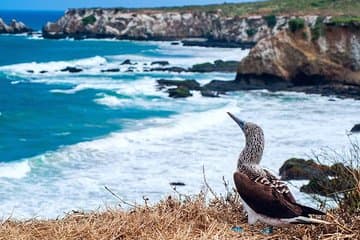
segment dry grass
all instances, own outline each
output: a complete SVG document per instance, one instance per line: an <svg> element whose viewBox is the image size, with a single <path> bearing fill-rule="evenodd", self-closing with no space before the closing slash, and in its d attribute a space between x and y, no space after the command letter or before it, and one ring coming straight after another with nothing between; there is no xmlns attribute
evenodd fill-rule
<svg viewBox="0 0 360 240"><path fill-rule="evenodd" d="M229 3L200 6L169 7L165 8L157 8L154 10L183 11L192 11L196 10L213 12L220 9L223 14L230 16L239 15L237 16L260 15L302 15L316 15L329 16L327 15L336 16L342 15L355 16L359 16L360 1L356 0L266 0L262 1L239 3Z"/></svg>
<svg viewBox="0 0 360 240"><path fill-rule="evenodd" d="M183 200L171 196L151 207L146 206L136 207L129 210L110 210L100 213L72 213L61 219L44 221L38 220L19 221L7 220L2 223L0 229L0 239L85 239L89 240L94 239L240 239L356 239L360 239L360 215L350 215L339 210L334 211L324 219L334 223L330 225L306 226L290 226L286 228L276 228L273 235L264 235L259 232L265 226L260 224L253 226L249 226L238 199L234 193L225 199L217 197L208 203L204 193L197 196ZM238 233L231 230L232 226L240 226L244 228L244 233Z"/></svg>

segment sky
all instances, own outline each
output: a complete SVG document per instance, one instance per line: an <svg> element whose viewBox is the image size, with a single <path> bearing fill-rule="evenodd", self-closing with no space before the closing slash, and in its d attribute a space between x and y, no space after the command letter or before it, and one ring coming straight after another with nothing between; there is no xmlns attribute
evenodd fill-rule
<svg viewBox="0 0 360 240"><path fill-rule="evenodd" d="M65 10L69 8L96 7L150 7L171 6L194 5L210 4L219 3L224 3L225 0L0 0L0 10ZM233 2L244 2L255 1L253 0L226 0L228 3Z"/></svg>

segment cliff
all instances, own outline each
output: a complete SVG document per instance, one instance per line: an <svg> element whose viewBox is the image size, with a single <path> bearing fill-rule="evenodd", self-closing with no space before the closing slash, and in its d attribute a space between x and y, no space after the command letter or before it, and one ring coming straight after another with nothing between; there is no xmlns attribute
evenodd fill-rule
<svg viewBox="0 0 360 240"><path fill-rule="evenodd" d="M6 33L9 34L15 34L31 32L32 30L23 23L21 22L15 21L17 20L12 20L10 24L8 26L0 17L0 34Z"/></svg>
<svg viewBox="0 0 360 240"><path fill-rule="evenodd" d="M271 16L270 17L254 16L243 17L237 16L227 16L223 14L221 10L213 11L176 11L142 10L100 9L71 9L66 12L64 16L54 23L47 23L43 29L43 36L46 38L53 38L55 39L68 37L77 39L88 38L111 38L141 40L177 40L187 38L205 38L216 41L244 43L251 42L256 42L265 37L277 33L282 27L286 25L288 18Z"/></svg>
<svg viewBox="0 0 360 240"><path fill-rule="evenodd" d="M312 92L316 92L315 88L307 89L306 86L315 86L320 87L319 92L322 93L324 86L332 88L333 91L354 91L355 95L360 96L360 24L356 21L340 22L335 18L319 18L313 25L301 24L296 28L282 31L273 36L269 36L259 41L246 58L242 60L238 68L236 80L240 85L244 85L248 88L257 88L280 89L293 88ZM302 22L302 18L297 18L292 21Z"/></svg>
<svg viewBox="0 0 360 240"><path fill-rule="evenodd" d="M220 9L213 10L185 9L138 9L134 10L118 9L72 9L67 11L64 16L54 23L47 23L43 29L43 37L55 39L71 37L76 39L93 38L110 38L140 40L178 40L192 38L204 38L208 40L204 45L187 41L189 45L213 46L213 42L222 43L217 46L253 47L247 57L240 63L235 81L227 82L215 81L205 86L208 90L217 91L226 91L250 89L290 90L360 98L360 17L303 15L299 17L286 15L275 16L271 15L232 15L226 14Z"/></svg>

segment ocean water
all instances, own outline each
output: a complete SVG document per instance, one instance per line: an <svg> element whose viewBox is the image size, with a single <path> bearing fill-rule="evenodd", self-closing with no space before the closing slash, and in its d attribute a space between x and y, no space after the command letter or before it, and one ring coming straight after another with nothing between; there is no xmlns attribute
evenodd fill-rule
<svg viewBox="0 0 360 240"><path fill-rule="evenodd" d="M0 18L1 18L8 24L14 19L18 21L22 21L24 23L29 27L36 31L40 31L46 22L50 21L53 22L60 18L64 13L64 11L43 11L35 10L31 11L25 10L0 10Z"/></svg>
<svg viewBox="0 0 360 240"><path fill-rule="evenodd" d="M74 41L70 40L44 40L39 37L17 36L0 36L0 122L0 218L11 216L18 218L54 218L72 210L94 210L117 205L117 200L103 188L108 187L124 199L141 203L144 195L154 202L173 192L168 182L180 181L186 183L185 187L178 187L178 191L187 194L197 194L203 187L202 165L205 166L207 180L214 190L220 193L224 192L222 176L231 182L238 155L244 144L243 133L225 112L230 111L245 120L256 122L265 130L266 146L262 165L276 173L284 161L291 157L307 157L325 147L340 150L348 145L347 131L359 120L359 101L324 97L299 93L256 91L239 91L217 98L205 98L194 92L194 96L186 99L172 99L156 87L156 79L197 79L202 85L214 79L233 80L236 74L212 73L201 74L194 73L148 72L151 62L158 60L168 60L172 66L188 67L194 64L220 59L227 60L240 60L248 54L248 50L188 47L184 47L164 42L146 42L103 40ZM66 66L74 66L84 70L79 73L60 72ZM293 187L291 188L302 202L310 200ZM105 73L100 71L112 68L120 68L121 72ZM130 66L120 64L128 58L135 64Z"/></svg>

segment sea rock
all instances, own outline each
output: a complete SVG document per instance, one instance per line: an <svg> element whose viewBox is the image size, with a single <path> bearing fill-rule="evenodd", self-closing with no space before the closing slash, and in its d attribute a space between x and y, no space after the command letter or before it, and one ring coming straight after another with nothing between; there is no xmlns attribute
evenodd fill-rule
<svg viewBox="0 0 360 240"><path fill-rule="evenodd" d="M358 184L355 180L351 172L352 172L351 168L345 167L342 163L338 163L331 166L332 175L331 179L329 176L325 177L315 177L311 178L308 184L301 186L300 191L311 194L318 194L324 196L332 197L336 197L336 194L341 193L339 192L349 191L349 189L354 189Z"/></svg>
<svg viewBox="0 0 360 240"><path fill-rule="evenodd" d="M14 34L27 33L32 32L32 29L26 26L24 23L16 21L17 20L12 20L10 24L8 26L0 17L0 34L4 33L9 34Z"/></svg>
<svg viewBox="0 0 360 240"><path fill-rule="evenodd" d="M355 124L351 130L352 133L360 132L360 124Z"/></svg>
<svg viewBox="0 0 360 240"><path fill-rule="evenodd" d="M200 64L196 64L192 66L189 70L189 71L194 72L236 72L239 62L235 61L229 61L217 60L213 63L208 63L210 62Z"/></svg>
<svg viewBox="0 0 360 240"><path fill-rule="evenodd" d="M27 70L26 72L30 73L34 73L34 70Z"/></svg>
<svg viewBox="0 0 360 240"><path fill-rule="evenodd" d="M82 72L83 70L79 68L73 67L68 66L68 67L65 68L60 70L62 72L66 72L75 73Z"/></svg>
<svg viewBox="0 0 360 240"><path fill-rule="evenodd" d="M354 188L356 184L349 167L345 167L342 163L336 163L330 166L328 166L316 163L312 160L307 160L301 159L294 158L287 160L279 170L279 175L281 176L281 180L310 180L308 184L301 186L300 191L305 193L316 194L333 197L335 196L330 194Z"/></svg>
<svg viewBox="0 0 360 240"><path fill-rule="evenodd" d="M43 74L48 72L49 71L43 70L42 70L38 73Z"/></svg>
<svg viewBox="0 0 360 240"><path fill-rule="evenodd" d="M121 70L118 68L112 68L110 69L104 69L100 71L102 72L118 72Z"/></svg>
<svg viewBox="0 0 360 240"><path fill-rule="evenodd" d="M248 49L253 47L256 43L257 42L237 42L231 41L233 42L221 41L217 41L209 39L205 41L193 40L183 40L182 42L183 46L193 46L208 47L212 47L231 48L235 48Z"/></svg>
<svg viewBox="0 0 360 240"><path fill-rule="evenodd" d="M171 86L184 87L190 90L200 90L201 88L200 84L195 80L176 80L158 79L157 82L159 86L159 89L163 89L163 88Z"/></svg>
<svg viewBox="0 0 360 240"><path fill-rule="evenodd" d="M219 97L220 94L218 93L220 92L207 90L205 89L204 91L204 89L200 91L201 95L204 97Z"/></svg>
<svg viewBox="0 0 360 240"><path fill-rule="evenodd" d="M180 86L176 88L172 88L168 89L169 97L176 98L184 98L192 96L192 94L191 94L189 89L185 87L181 86Z"/></svg>
<svg viewBox="0 0 360 240"><path fill-rule="evenodd" d="M130 59L127 59L123 61L120 65L132 65L133 64Z"/></svg>
<svg viewBox="0 0 360 240"><path fill-rule="evenodd" d="M316 163L312 160L307 160L295 158L291 158L286 161L285 162L281 167L279 170L279 175L281 176L281 180L308 180L308 179L325 177L334 174L329 166L323 165Z"/></svg>
<svg viewBox="0 0 360 240"><path fill-rule="evenodd" d="M182 182L170 182L169 184L172 186L185 186L186 184Z"/></svg>
<svg viewBox="0 0 360 240"><path fill-rule="evenodd" d="M237 91L242 90L244 89L242 84L239 84L239 82L232 80L228 81L218 80L212 80L212 81L207 84L206 83L203 87L203 90L209 91L222 92Z"/></svg>
<svg viewBox="0 0 360 240"><path fill-rule="evenodd" d="M178 73L183 72L187 72L187 69L185 69L181 67L167 67L163 68L159 67L157 68L151 68L150 71L163 71L176 72Z"/></svg>
<svg viewBox="0 0 360 240"><path fill-rule="evenodd" d="M169 65L169 62L167 61L155 61L150 63L152 64L150 65L159 65L164 66Z"/></svg>

